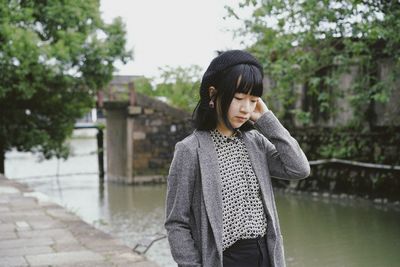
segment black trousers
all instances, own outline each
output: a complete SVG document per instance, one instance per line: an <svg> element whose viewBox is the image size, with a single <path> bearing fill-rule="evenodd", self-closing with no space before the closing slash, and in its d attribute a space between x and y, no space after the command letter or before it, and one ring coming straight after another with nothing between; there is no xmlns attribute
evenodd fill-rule
<svg viewBox="0 0 400 267"><path fill-rule="evenodd" d="M260 237L253 239L245 239L239 240L223 252L223 267L270 267L270 261L267 246L266 237Z"/></svg>

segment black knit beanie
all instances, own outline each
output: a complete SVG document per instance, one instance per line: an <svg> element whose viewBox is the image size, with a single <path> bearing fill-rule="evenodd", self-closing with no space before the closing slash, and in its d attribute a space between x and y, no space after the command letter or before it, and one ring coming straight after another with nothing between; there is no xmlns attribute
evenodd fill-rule
<svg viewBox="0 0 400 267"><path fill-rule="evenodd" d="M203 94L208 94L208 89L211 84L210 84L214 77L223 71L235 65L242 64L248 64L256 66L263 74L263 70L261 65L254 56L249 53L245 51L239 50L230 50L225 52L224 52L212 60L209 66L205 72L203 76L200 88L200 95L203 96Z"/></svg>

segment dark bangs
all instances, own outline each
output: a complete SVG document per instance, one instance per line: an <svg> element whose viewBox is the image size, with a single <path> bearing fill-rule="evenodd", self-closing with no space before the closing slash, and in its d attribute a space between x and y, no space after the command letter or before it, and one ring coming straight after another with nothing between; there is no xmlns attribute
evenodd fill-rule
<svg viewBox="0 0 400 267"><path fill-rule="evenodd" d="M238 65L232 68L231 75L226 75L230 77L232 81L236 81L235 89L235 93L240 93L249 94L254 96L261 97L263 93L263 76L257 67L253 65L244 64Z"/></svg>

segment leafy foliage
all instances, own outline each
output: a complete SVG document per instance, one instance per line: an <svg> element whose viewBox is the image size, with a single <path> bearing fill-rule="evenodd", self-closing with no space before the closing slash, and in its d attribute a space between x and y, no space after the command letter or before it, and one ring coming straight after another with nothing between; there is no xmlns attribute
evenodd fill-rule
<svg viewBox="0 0 400 267"><path fill-rule="evenodd" d="M108 24L104 23L100 16L98 0L81 1L77 0L58 1L28 0L9 0L0 2L0 155L14 147L21 151L41 151L47 159L52 156L66 157L68 153L63 144L65 140L72 132L75 120L80 117L94 105L93 101L96 90L101 88L111 80L114 69L113 64L116 60L126 61L131 58L131 52L125 49L125 32L123 23L119 18Z"/></svg>
<svg viewBox="0 0 400 267"><path fill-rule="evenodd" d="M351 89L351 101L356 112L356 124L372 119L371 108L375 102L387 102L394 85L395 78L399 76L400 66L400 1L326 0L322 1L312 0L243 0L235 7L226 7L231 16L243 21L243 26L240 30L240 34L251 35L256 39L249 49L261 60L267 74L273 81L273 88L269 95L271 99L279 100L282 106L280 115L284 117L290 114L300 115L305 123L318 120L321 115L326 119L335 114L335 101L340 95L338 88L341 75L356 70L357 74ZM303 85L309 99L304 110L296 111L294 89L296 85ZM240 18L239 13L242 8L252 9L252 14L251 18ZM383 63L389 65L385 79L381 79Z"/></svg>
<svg viewBox="0 0 400 267"><path fill-rule="evenodd" d="M195 64L187 68L179 67L175 68L167 66L161 69L160 81L153 86L153 80L145 78L139 80L135 82L136 88L137 91L153 97L164 98L170 104L178 108L191 112L193 111L199 99L199 95L198 90L200 86L201 68Z"/></svg>

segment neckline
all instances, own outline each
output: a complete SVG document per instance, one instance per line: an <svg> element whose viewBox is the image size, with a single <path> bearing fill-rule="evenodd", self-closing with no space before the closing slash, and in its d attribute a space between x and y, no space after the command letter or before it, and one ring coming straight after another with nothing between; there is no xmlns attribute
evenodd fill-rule
<svg viewBox="0 0 400 267"><path fill-rule="evenodd" d="M224 135L215 128L216 129L210 130L213 132L220 138L227 140L231 140L240 139L238 138L242 137L242 133L239 129L235 129L234 133L230 136L226 136Z"/></svg>

